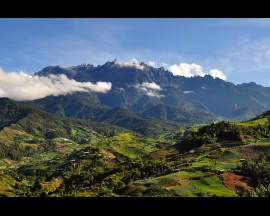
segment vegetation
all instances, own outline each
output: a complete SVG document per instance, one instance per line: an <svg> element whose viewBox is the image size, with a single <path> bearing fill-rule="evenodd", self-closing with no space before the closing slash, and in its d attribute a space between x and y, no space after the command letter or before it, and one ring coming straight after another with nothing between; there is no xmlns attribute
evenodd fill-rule
<svg viewBox="0 0 270 216"><path fill-rule="evenodd" d="M12 197L17 196L32 196L36 197L45 196L53 197L62 196L88 196L92 197L101 196L159 196L171 197L182 196L209 197L216 196L220 197L225 196L231 197L238 196L269 196L270 192L270 133L270 126L269 115L265 114L246 122L227 122L223 121L207 125L196 125L182 127L175 131L161 134L156 138L142 135L129 130L106 123L100 123L57 116L40 111L15 103L8 99L1 99L0 123L4 126L0 131L0 196Z"/></svg>
<svg viewBox="0 0 270 216"><path fill-rule="evenodd" d="M62 116L76 118L98 122L102 122L106 124L114 125L128 129L140 134L147 136L156 137L166 132L170 132L176 130L179 126L178 124L156 119L130 111L121 107L111 108L97 104L93 99L85 98L84 95L65 95L67 96L53 97L53 96L44 98L39 100L28 102L22 102L32 107L41 109L51 113L60 115Z"/></svg>
<svg viewBox="0 0 270 216"><path fill-rule="evenodd" d="M248 175L252 177L254 186L254 189L246 190L242 193L242 196L247 197L269 197L270 195L270 164L268 159L263 158L256 161L252 161L248 162L246 160L242 165L242 167L238 168L240 172L246 175Z"/></svg>

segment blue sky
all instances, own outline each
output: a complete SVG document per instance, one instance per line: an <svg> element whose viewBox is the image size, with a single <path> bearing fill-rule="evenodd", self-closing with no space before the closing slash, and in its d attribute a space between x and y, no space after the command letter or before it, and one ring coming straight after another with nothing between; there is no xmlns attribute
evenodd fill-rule
<svg viewBox="0 0 270 216"><path fill-rule="evenodd" d="M17 71L24 71L30 74L36 72L49 65L59 65L65 67L86 63L97 65L116 59L123 61L128 61L133 58L145 62L154 61L158 67L162 65L178 65L182 63L198 65L206 73L212 69L216 69L223 72L229 81L237 84L252 81L265 86L270 86L270 19L0 19L0 65L6 72Z"/></svg>

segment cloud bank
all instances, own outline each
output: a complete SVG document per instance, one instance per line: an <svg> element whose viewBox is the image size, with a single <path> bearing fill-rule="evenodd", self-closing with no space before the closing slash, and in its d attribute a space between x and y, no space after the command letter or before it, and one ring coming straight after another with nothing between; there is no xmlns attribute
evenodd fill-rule
<svg viewBox="0 0 270 216"><path fill-rule="evenodd" d="M135 58L134 58L129 61L123 62L121 62L117 60L116 59L115 64L118 65L120 67L135 67L135 68L140 70L144 70L144 66L139 64L141 63Z"/></svg>
<svg viewBox="0 0 270 216"><path fill-rule="evenodd" d="M186 63L181 63L178 65L176 64L165 67L175 76L178 76L176 75L187 77L202 76L202 77L208 74L215 78L219 78L223 80L226 80L227 78L225 74L221 71L217 69L211 69L208 73L206 72L205 71L202 66L194 63L190 64Z"/></svg>
<svg viewBox="0 0 270 216"><path fill-rule="evenodd" d="M43 98L47 96L54 95L52 96L65 95L70 93L79 92L94 92L105 93L111 90L112 84L108 82L99 82L95 83L87 82L78 82L72 79L68 79L65 75L49 75L48 77L42 76L37 76L30 75L24 72L17 73L15 72L7 73L0 68L0 97L7 97L18 101L25 100L33 100Z"/></svg>
<svg viewBox="0 0 270 216"><path fill-rule="evenodd" d="M151 82L144 82L141 84L136 84L135 87L136 88L146 93L146 95L150 96L151 97L156 97L161 98L159 97L163 97L165 96L160 94L157 92L162 90L162 89L159 85L153 82L149 83Z"/></svg>

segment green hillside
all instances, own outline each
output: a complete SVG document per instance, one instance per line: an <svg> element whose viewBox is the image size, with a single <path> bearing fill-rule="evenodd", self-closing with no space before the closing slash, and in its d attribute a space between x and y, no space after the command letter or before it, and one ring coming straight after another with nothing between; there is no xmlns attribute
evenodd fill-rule
<svg viewBox="0 0 270 216"><path fill-rule="evenodd" d="M165 157L174 169L174 173L158 177L135 181L126 186L123 193L127 196L230 196L269 196L269 181L270 167L269 163L270 141L270 117L267 112L250 121L242 122L221 122L205 126L188 134L174 146L171 147L165 151L155 152L151 153L149 158L159 160Z"/></svg>
<svg viewBox="0 0 270 216"><path fill-rule="evenodd" d="M39 196L57 191L57 188L61 186L65 180L69 185L69 178L73 179L74 175L77 176L77 163L80 165L83 172L81 178L88 178L89 167L92 167L94 175L107 175L106 173L116 169L117 171L119 165L133 159L147 155L151 152L158 150L162 148L153 138L144 137L133 133L126 129L111 125L107 123L100 123L83 120L66 118L46 113L42 111L36 110L4 98L0 100L1 108L1 124L4 127L0 131L0 195L5 196ZM66 191L64 195L69 195Z"/></svg>
<svg viewBox="0 0 270 216"><path fill-rule="evenodd" d="M11 159L17 159L21 156L27 156L36 151L41 151L49 149L53 150L57 148L59 142L59 145L64 144L55 139L70 140L71 143L84 144L97 140L105 136L112 136L121 132L127 132L126 129L103 123L98 123L74 119L69 119L53 115L18 104L6 98L0 99L1 109L0 117L1 121L0 123L3 127L0 131L0 157L7 157Z"/></svg>
<svg viewBox="0 0 270 216"><path fill-rule="evenodd" d="M69 117L99 122L107 123L128 129L146 136L157 137L162 134L166 132L173 132L179 128L179 124L175 123L167 122L169 121L155 119L148 116L139 114L123 108L119 107L114 108L110 108L106 106L98 104L93 98L85 98L84 95L67 95L65 96L60 96L56 97L52 96L37 100L34 101L24 102L23 103L35 108L41 109L47 112L60 115L65 117Z"/></svg>
<svg viewBox="0 0 270 216"><path fill-rule="evenodd" d="M119 197L123 196L170 197L206 197L265 196L269 196L270 174L270 117L268 111L250 121L240 122L227 122L223 121L206 125L197 125L182 127L173 132L161 132L158 139L140 135L129 130L106 123L102 123L66 118L50 114L18 104L5 98L0 100L1 108L0 116L2 128L0 132L0 196L47 196L51 197L88 196L92 197L101 196L112 196ZM111 118L128 127L129 123L121 120L121 116L128 111L117 108L118 112L114 111L105 118L109 122ZM135 119L137 114L129 115Z"/></svg>

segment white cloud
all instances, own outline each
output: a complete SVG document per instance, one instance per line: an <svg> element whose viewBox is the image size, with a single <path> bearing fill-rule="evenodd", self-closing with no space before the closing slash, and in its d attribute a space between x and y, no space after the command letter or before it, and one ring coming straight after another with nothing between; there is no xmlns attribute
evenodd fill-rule
<svg viewBox="0 0 270 216"><path fill-rule="evenodd" d="M270 66L270 37L263 38L257 39L250 38L249 36L246 36L241 38L232 45L228 51L227 55L230 61L230 64L235 66L233 67L237 69L237 73L241 73L241 72L238 71L243 71L242 73L253 72L254 71L259 72L262 70L269 70Z"/></svg>
<svg viewBox="0 0 270 216"><path fill-rule="evenodd" d="M203 74L202 66L194 63L190 64L186 63L181 63L178 65L175 64L170 66L169 65L168 70L171 71L176 77L176 75L188 77L192 77L197 75L198 76L204 76L205 74L204 72Z"/></svg>
<svg viewBox="0 0 270 216"><path fill-rule="evenodd" d="M211 69L207 74L204 70L202 66L194 63L190 64L186 63L179 63L181 64L177 65L176 64L168 66L167 69L175 76L180 76L189 77L200 76L202 77L208 74L215 78L219 78L223 80L226 80L226 75L221 71L217 69Z"/></svg>
<svg viewBox="0 0 270 216"><path fill-rule="evenodd" d="M146 93L146 95L150 96L151 97L164 97L164 95L161 95L157 92L159 91L163 90L162 89L159 85L153 82L149 83L151 82L144 82L141 84L136 84L135 87L136 88Z"/></svg>
<svg viewBox="0 0 270 216"><path fill-rule="evenodd" d="M184 94L195 94L194 91L183 91Z"/></svg>
<svg viewBox="0 0 270 216"><path fill-rule="evenodd" d="M201 86L201 89L208 89L204 86Z"/></svg>
<svg viewBox="0 0 270 216"><path fill-rule="evenodd" d="M98 82L94 84L90 82L78 82L72 79L68 79L65 75L49 75L48 77L33 75L28 74L24 72L17 73L15 72L7 73L0 68L0 97L8 97L15 100L30 100L39 99L48 96L52 95L56 96L59 95L63 95L76 92L97 92L104 93L108 92L111 88L112 84L108 82Z"/></svg>
<svg viewBox="0 0 270 216"><path fill-rule="evenodd" d="M151 82L144 82L141 84L141 88L142 87L149 89L158 90L159 91L163 89L157 84L153 82L149 83Z"/></svg>
<svg viewBox="0 0 270 216"><path fill-rule="evenodd" d="M134 58L129 61L123 62L121 62L117 60L115 62L116 66L117 65L120 67L135 67L135 68L140 70L144 70L144 66L140 64L140 62L136 59Z"/></svg>
<svg viewBox="0 0 270 216"><path fill-rule="evenodd" d="M217 69L211 69L210 71L210 75L215 78L219 78L223 80L226 80L227 79L225 74L221 71Z"/></svg>
<svg viewBox="0 0 270 216"><path fill-rule="evenodd" d="M152 91L148 91L146 94L147 95L150 97L156 97L160 98L161 97L166 97L163 95L159 94L156 92Z"/></svg>
<svg viewBox="0 0 270 216"><path fill-rule="evenodd" d="M156 61L149 61L147 64L152 67L156 68L157 66L155 62Z"/></svg>
<svg viewBox="0 0 270 216"><path fill-rule="evenodd" d="M160 63L160 65L166 69L168 69L168 68L170 65L166 63L162 63L164 62Z"/></svg>

